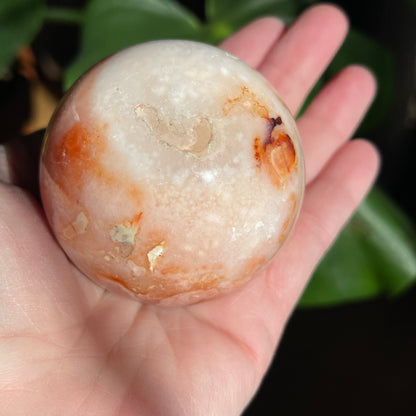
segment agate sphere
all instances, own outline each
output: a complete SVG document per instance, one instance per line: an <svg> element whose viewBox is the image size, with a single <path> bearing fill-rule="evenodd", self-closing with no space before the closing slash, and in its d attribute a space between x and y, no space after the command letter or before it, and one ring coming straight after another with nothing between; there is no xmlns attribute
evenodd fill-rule
<svg viewBox="0 0 416 416"><path fill-rule="evenodd" d="M123 293L144 302L177 305L189 304L213 297L237 287L247 281L274 256L287 237L297 217L304 190L304 166L300 141L294 119L271 85L256 71L235 57L217 48L195 42L167 40L144 43L124 50L100 62L79 79L69 91L55 113L46 132L40 163L40 187L44 209L54 234L68 257L78 269L95 282L109 290Z"/></svg>

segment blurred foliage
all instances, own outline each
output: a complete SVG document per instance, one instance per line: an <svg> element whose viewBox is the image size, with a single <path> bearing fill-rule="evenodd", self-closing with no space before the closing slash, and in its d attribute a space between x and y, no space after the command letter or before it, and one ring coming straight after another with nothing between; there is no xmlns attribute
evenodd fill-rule
<svg viewBox="0 0 416 416"><path fill-rule="evenodd" d="M85 11L82 42L79 56L67 71L65 83L68 88L77 78L91 66L107 56L119 50L137 43L166 38L199 39L202 25L195 16L178 4L168 0L130 0L126 1L110 0L90 0Z"/></svg>
<svg viewBox="0 0 416 416"><path fill-rule="evenodd" d="M399 294L407 288L414 282L416 274L416 230L403 212L378 188L374 188L360 206L348 225L342 232L316 270L314 277L310 282L300 302L300 306L317 306L328 305L367 298L381 294L392 296Z"/></svg>
<svg viewBox="0 0 416 416"><path fill-rule="evenodd" d="M90 0L84 10L57 8L47 8L44 0L3 0L0 4L0 77L4 74L21 48L31 42L45 21L81 25L82 35L81 46L77 57L66 71L64 84L67 89L84 72L98 61L119 50L134 44L154 39L173 38L191 39L216 44L253 19L265 15L276 15L289 24L303 9L316 2L312 0L205 0L205 21L201 21L191 12L174 0ZM414 226L401 210L379 189L374 189L359 208L353 218L318 267L301 300L302 306L331 305L376 296L381 294L394 295L401 292L416 280L416 232ZM376 126L384 119L392 104L395 74L394 61L390 52L375 41L362 33L351 30L344 44L327 70L312 90L303 108L307 106L323 85L342 68L353 63L367 65L377 77L379 88L377 98L360 128L360 133L368 131ZM407 0L411 5L415 0Z"/></svg>
<svg viewBox="0 0 416 416"><path fill-rule="evenodd" d="M210 30L212 43L217 43L238 29L256 18L267 15L277 15L288 24L296 15L298 5L296 1L290 0L246 0L242 1L236 0L230 0L226 1L218 0L207 0L205 6L205 12ZM227 28L227 31L221 30L217 28Z"/></svg>
<svg viewBox="0 0 416 416"><path fill-rule="evenodd" d="M44 0L1 0L0 5L0 79L4 76L20 49L30 43L42 26L44 13Z"/></svg>

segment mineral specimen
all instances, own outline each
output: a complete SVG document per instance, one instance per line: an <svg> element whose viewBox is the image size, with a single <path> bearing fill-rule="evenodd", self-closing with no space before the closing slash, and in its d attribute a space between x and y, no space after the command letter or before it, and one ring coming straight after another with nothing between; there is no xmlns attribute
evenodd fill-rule
<svg viewBox="0 0 416 416"><path fill-rule="evenodd" d="M292 116L271 86L260 74L235 57L215 47L188 41L155 41L131 47L108 58L91 69L73 86L56 112L47 130L40 163L41 196L48 219L57 239L71 261L90 279L111 290L126 293L143 302L183 305L209 298L241 285L273 257L286 238L296 219L304 190L304 168L299 136Z"/></svg>

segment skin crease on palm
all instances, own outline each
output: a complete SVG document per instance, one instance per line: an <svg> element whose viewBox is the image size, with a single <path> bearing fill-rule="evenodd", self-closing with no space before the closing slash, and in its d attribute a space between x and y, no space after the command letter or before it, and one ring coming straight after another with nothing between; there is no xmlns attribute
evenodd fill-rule
<svg viewBox="0 0 416 416"><path fill-rule="evenodd" d="M376 88L373 76L364 68L352 66L343 70L329 82L298 121L305 156L307 187L299 219L289 239L272 262L244 287L217 299L186 307L169 308L147 305L104 291L82 275L68 260L51 235L41 208L35 198L18 186L22 184L7 163L8 151L25 148L17 141L0 149L0 416L39 415L124 415L239 415L252 399L272 359L285 325L315 266L370 187L378 170L378 155L372 145L361 139L347 142L372 101ZM347 19L341 11L329 5L320 5L305 11L289 29L275 18L264 18L254 22L227 39L221 46L260 71L274 86L295 115L307 94L343 42L348 29ZM26 172L27 177L33 177L35 172Z"/></svg>

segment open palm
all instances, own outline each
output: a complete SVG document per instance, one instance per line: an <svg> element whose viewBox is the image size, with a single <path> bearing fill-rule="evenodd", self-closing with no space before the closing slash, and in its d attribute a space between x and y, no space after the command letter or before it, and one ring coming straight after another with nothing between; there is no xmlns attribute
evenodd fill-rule
<svg viewBox="0 0 416 416"><path fill-rule="evenodd" d="M366 69L350 66L337 75L322 91L299 120L298 126L303 140L308 185L302 210L294 232L270 265L244 287L223 297L188 307L168 308L145 305L107 292L89 281L69 262L51 234L42 211L34 197L21 188L9 155L22 144L11 144L0 151L0 329L0 415L103 415L236 415L241 413L256 391L272 358L285 324L313 269L370 186L377 171L378 160L376 151L364 140L347 141L365 112L375 93L375 81ZM347 21L340 11L330 6L318 6L306 11L287 31L279 20L272 18L260 19L229 38L222 46L261 71L276 88L293 113L297 112L306 95L338 49L347 31Z"/></svg>

